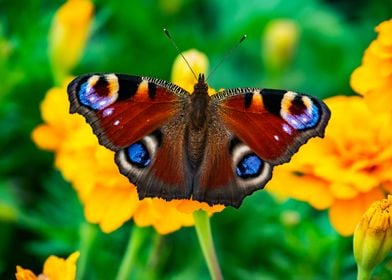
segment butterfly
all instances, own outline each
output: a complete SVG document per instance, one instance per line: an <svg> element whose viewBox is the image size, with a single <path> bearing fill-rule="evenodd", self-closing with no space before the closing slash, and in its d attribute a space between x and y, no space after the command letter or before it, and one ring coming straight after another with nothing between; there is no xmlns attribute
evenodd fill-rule
<svg viewBox="0 0 392 280"><path fill-rule="evenodd" d="M330 117L330 111L325 103L311 96L284 90L253 88L237 88L224 90L208 96L208 85L203 74L199 74L192 94L174 84L155 78L108 73L106 74L88 74L77 77L68 85L68 95L70 102L70 112L82 114L91 126L101 145L115 152L115 160L121 174L127 177L137 188L139 198L158 197L168 200L177 199L190 199L206 202L210 205L219 204L229 205L238 208L246 196L263 187L271 179L274 166L287 162L309 138L318 136L323 138L325 129Z"/></svg>

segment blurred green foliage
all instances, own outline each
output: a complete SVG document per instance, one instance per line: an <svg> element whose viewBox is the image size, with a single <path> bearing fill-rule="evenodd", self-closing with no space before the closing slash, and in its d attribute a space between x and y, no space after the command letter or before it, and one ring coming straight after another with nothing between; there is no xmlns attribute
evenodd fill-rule
<svg viewBox="0 0 392 280"><path fill-rule="evenodd" d="M233 1L181 0L107 1L97 0L93 32L81 61L74 73L95 72L120 72L147 75L169 80L172 63L177 54L162 32L162 27L167 27L182 50L195 48L206 53L212 66L216 65L228 50L246 33L248 38L219 68L209 80L211 86L217 89L242 86L279 87L305 92L321 97L353 93L349 86L350 73L360 64L363 51L375 36L373 29L380 22L391 17L392 5L389 0L360 1L309 0ZM74 191L53 167L53 155L35 147L30 138L31 130L41 122L39 105L46 92L53 84L47 53L47 36L53 14L64 1L0 1L0 279L12 279L17 264L39 273L47 256L51 254L64 256L87 245L90 253L80 258L85 264L85 279L112 279L116 273L133 226L132 221L110 235L102 233L97 226L89 225L84 220L82 207ZM326 212L314 211L307 204L295 201L277 202L268 193L260 191L248 198L239 210L229 208L211 219L214 238L225 279L355 279L356 268L352 253L352 239L340 237L330 226ZM151 229L146 229L148 237L144 241L137 261L133 279L208 279L208 273L193 228L184 228L166 236L159 236ZM289 65L277 74L269 72L261 57L262 37L266 24L275 19L290 19L298 25L299 37L293 59ZM378 279L392 279L391 258L377 270Z"/></svg>

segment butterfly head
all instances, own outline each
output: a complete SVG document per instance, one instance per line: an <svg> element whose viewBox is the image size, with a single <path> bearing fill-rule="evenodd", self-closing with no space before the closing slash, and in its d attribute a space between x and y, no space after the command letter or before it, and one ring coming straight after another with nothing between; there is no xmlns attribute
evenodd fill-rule
<svg viewBox="0 0 392 280"><path fill-rule="evenodd" d="M194 86L194 93L207 93L208 91L208 84L206 82L204 74L199 74L197 83Z"/></svg>

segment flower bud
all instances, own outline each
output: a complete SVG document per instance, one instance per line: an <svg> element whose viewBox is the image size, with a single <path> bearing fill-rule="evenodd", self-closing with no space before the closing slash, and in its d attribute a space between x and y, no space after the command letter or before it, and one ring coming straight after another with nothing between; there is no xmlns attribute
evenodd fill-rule
<svg viewBox="0 0 392 280"><path fill-rule="evenodd" d="M59 83L79 61L84 49L89 33L92 21L94 7L91 1L87 0L69 0L59 8L54 17L49 34L49 56L52 67L52 70L57 82Z"/></svg>
<svg viewBox="0 0 392 280"><path fill-rule="evenodd" d="M266 68L270 71L274 72L279 71L285 68L291 61L294 54L299 35L299 31L296 23L293 21L285 19L272 20L266 27L262 39L262 58L264 62Z"/></svg>
<svg viewBox="0 0 392 280"><path fill-rule="evenodd" d="M178 85L182 87L190 92L193 92L193 87L197 80L193 75L192 70L197 75L201 73L206 73L208 69L208 59L205 54L194 49L192 49L182 53L187 60L191 68L188 67L184 59L179 55L177 57L174 62L172 70L172 77L171 79L173 83Z"/></svg>
<svg viewBox="0 0 392 280"><path fill-rule="evenodd" d="M362 217L354 233L354 254L358 267L358 279L370 279L370 275L375 266L381 262L392 249L392 228L391 224L392 218L392 195L388 195L388 198L373 203Z"/></svg>

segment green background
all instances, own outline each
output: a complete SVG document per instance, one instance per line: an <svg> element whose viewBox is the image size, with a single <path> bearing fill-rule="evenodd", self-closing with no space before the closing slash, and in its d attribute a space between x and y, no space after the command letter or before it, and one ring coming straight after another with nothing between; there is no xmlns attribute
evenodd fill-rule
<svg viewBox="0 0 392 280"><path fill-rule="evenodd" d="M248 86L277 87L304 92L323 98L339 94L354 94L349 85L350 74L360 64L363 52L376 35L373 27L392 16L392 4L390 0L358 1L277 0L269 1L207 1L185 0L105 1L95 1L96 11L92 34L80 63L73 71L75 75L87 72L119 72L170 79L172 63L177 53L163 34L162 28L167 27L182 51L195 48L207 54L211 66L215 66L244 33L249 37L230 55L209 80L210 85L216 89ZM17 264L39 273L46 257L52 254L65 257L91 240L90 252L86 260L84 279L111 279L115 276L133 227L132 220L111 234L103 234L96 225L87 225L84 219L80 202L72 188L53 167L53 154L38 149L32 142L30 135L33 128L41 122L39 105L47 90L54 85L47 54L48 33L53 15L63 1L0 1L0 279L13 279ZM339 236L330 225L327 211L315 211L306 204L294 200L278 203L266 191L260 191L247 198L239 210L228 208L211 219L215 243L225 279L355 279L356 267L352 254L352 239ZM149 227L141 246L132 279L208 279L209 275L193 228L184 228L172 234L159 236ZM297 24L300 34L292 61L277 73L272 73L261 57L261 40L266 24L274 19L291 19ZM390 257L375 271L380 279L392 279Z"/></svg>

